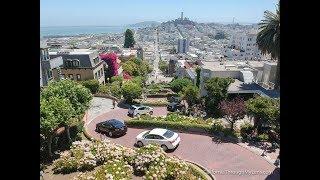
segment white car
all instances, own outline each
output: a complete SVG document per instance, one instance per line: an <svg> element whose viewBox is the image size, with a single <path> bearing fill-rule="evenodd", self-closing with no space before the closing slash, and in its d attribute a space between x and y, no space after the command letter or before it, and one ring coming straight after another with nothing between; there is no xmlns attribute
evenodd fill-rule
<svg viewBox="0 0 320 180"><path fill-rule="evenodd" d="M178 146L180 142L180 138L178 134L170 130L159 128L155 128L155 129L147 131L145 131L139 134L136 138L136 144L140 147L150 144L155 143L160 145L164 151L168 150L169 149L174 149Z"/></svg>
<svg viewBox="0 0 320 180"><path fill-rule="evenodd" d="M148 106L138 105L133 105L129 108L128 113L128 115L133 117L135 116L144 115L142 114L147 114L152 115L153 113L153 108Z"/></svg>

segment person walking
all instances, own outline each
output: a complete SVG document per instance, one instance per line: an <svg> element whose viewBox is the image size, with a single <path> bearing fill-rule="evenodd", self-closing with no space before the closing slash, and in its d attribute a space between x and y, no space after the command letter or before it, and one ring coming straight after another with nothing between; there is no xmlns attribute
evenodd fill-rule
<svg viewBox="0 0 320 180"><path fill-rule="evenodd" d="M114 99L113 102L113 109L115 109L116 103Z"/></svg>

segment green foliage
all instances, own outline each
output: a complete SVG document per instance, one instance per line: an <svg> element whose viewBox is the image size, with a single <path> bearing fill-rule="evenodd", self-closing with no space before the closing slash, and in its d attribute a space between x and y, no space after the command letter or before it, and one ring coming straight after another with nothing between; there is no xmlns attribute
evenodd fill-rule
<svg viewBox="0 0 320 180"><path fill-rule="evenodd" d="M160 121L141 120L131 120L126 122L126 123L128 126L137 127L155 127L171 129L178 130L192 130L196 129L207 133L212 132L212 129L211 125L203 124L196 124L181 122Z"/></svg>
<svg viewBox="0 0 320 180"><path fill-rule="evenodd" d="M257 139L258 137L258 141L264 142L269 140L269 138L268 134L264 133L259 135L258 135Z"/></svg>
<svg viewBox="0 0 320 180"><path fill-rule="evenodd" d="M110 88L111 90L110 86L106 85L100 85L98 91L100 93L106 94L110 94L111 92Z"/></svg>
<svg viewBox="0 0 320 180"><path fill-rule="evenodd" d="M94 93L98 92L99 86L99 81L95 79L90 80L82 81L81 84L85 87L89 89L92 94L96 94Z"/></svg>
<svg viewBox="0 0 320 180"><path fill-rule="evenodd" d="M121 85L119 81L113 81L115 82L111 83L110 87L111 95L120 99L122 95L122 90Z"/></svg>
<svg viewBox="0 0 320 180"><path fill-rule="evenodd" d="M159 60L159 69L164 73L166 73L168 69L168 65L169 66L167 62L166 64L166 62L161 60L160 62Z"/></svg>
<svg viewBox="0 0 320 180"><path fill-rule="evenodd" d="M182 91L184 87L186 87L190 85L193 85L192 81L190 79L186 78L175 78L177 79L173 79L173 80L170 84L171 89L175 92L178 93Z"/></svg>
<svg viewBox="0 0 320 180"><path fill-rule="evenodd" d="M134 47L135 42L134 37L134 35L132 31L133 30L127 29L125 33L125 37L124 48L129 48Z"/></svg>
<svg viewBox="0 0 320 180"><path fill-rule="evenodd" d="M133 99L139 98L142 94L142 89L140 84L137 84L131 81L125 81L122 86L122 93L125 100L130 103L131 101L132 103Z"/></svg>
<svg viewBox="0 0 320 180"><path fill-rule="evenodd" d="M196 85L199 89L200 83L200 78L201 68L197 67L196 70L195 70L197 75L196 80Z"/></svg>
<svg viewBox="0 0 320 180"><path fill-rule="evenodd" d="M193 85L188 85L188 86L183 88L182 93L183 99L185 99L190 106L191 106L198 103L200 98L200 92L198 88L199 87L197 87Z"/></svg>
<svg viewBox="0 0 320 180"><path fill-rule="evenodd" d="M205 82L205 88L207 91L207 95L205 98L206 109L208 113L214 114L218 114L219 116L220 112L218 110L218 104L223 100L227 98L227 93L229 85L234 82L234 79L230 78L225 78L215 77L213 78L207 79Z"/></svg>
<svg viewBox="0 0 320 180"><path fill-rule="evenodd" d="M254 117L255 124L254 125L257 129L259 133L262 125L263 124L268 124L280 127L280 100L263 97L257 97L255 98L249 99L246 103L246 107L248 115L250 115Z"/></svg>
<svg viewBox="0 0 320 180"><path fill-rule="evenodd" d="M42 97L40 97L40 132L45 136L50 136L57 127L61 125L68 124L71 118L71 117L75 116L75 111L72 106L72 105L68 99L61 99L57 97L53 96L48 99L48 100Z"/></svg>
<svg viewBox="0 0 320 180"><path fill-rule="evenodd" d="M86 88L80 84L74 81L70 80L59 80L61 81L56 81L50 82L48 86L41 92L41 96L42 98L47 100L51 97L57 97L61 99L68 99L72 105L77 115L81 115L89 108L90 102L91 101L93 97L89 89Z"/></svg>
<svg viewBox="0 0 320 180"><path fill-rule="evenodd" d="M130 59L124 62L122 62L122 67L124 71L133 76L144 76L152 71L152 70L148 62L134 57L135 58L130 58Z"/></svg>
<svg viewBox="0 0 320 180"><path fill-rule="evenodd" d="M217 133L222 132L224 131L225 127L223 126L221 121L214 121L212 125L212 129L213 133Z"/></svg>
<svg viewBox="0 0 320 180"><path fill-rule="evenodd" d="M111 83L117 81L121 83L123 82L123 77L121 76L115 76L111 77L110 81L111 79Z"/></svg>
<svg viewBox="0 0 320 180"><path fill-rule="evenodd" d="M250 135L253 133L254 129L253 125L250 124L250 123L246 123L240 126L240 130L241 136L245 139L249 138L249 134Z"/></svg>

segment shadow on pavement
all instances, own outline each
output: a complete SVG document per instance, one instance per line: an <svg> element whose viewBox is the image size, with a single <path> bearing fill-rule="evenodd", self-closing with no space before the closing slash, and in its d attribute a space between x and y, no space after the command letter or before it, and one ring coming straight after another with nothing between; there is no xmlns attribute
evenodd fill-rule
<svg viewBox="0 0 320 180"><path fill-rule="evenodd" d="M264 179L266 180L279 180L280 178L280 168L278 167L276 168L275 168L273 172Z"/></svg>

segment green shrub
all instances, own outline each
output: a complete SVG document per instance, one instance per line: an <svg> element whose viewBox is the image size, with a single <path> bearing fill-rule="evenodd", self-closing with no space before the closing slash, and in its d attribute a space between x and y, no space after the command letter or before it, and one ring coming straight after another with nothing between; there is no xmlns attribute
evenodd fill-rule
<svg viewBox="0 0 320 180"><path fill-rule="evenodd" d="M249 138L249 134L250 135L253 133L254 129L253 125L250 124L250 123L246 123L240 126L240 133L242 138L247 139Z"/></svg>
<svg viewBox="0 0 320 180"><path fill-rule="evenodd" d="M121 76L113 76L113 78L112 76L110 80L111 82L111 83L116 81L122 83L123 81L123 77Z"/></svg>
<svg viewBox="0 0 320 180"><path fill-rule="evenodd" d="M112 83L111 83L110 87L111 95L119 99L120 99L122 95L122 91L120 82L116 81Z"/></svg>
<svg viewBox="0 0 320 180"><path fill-rule="evenodd" d="M164 121L160 121L154 120L156 121L144 120L131 120L125 123L129 126L138 127L157 127L170 129L181 130L199 130L203 132L209 133L212 132L212 128L211 125L203 124L195 124L183 122L176 122Z"/></svg>
<svg viewBox="0 0 320 180"><path fill-rule="evenodd" d="M214 121L212 125L212 129L213 133L216 133L223 132L225 128L223 127L225 126L223 126L221 121Z"/></svg>
<svg viewBox="0 0 320 180"><path fill-rule="evenodd" d="M110 86L106 85L100 85L98 91L99 93L106 94L110 94Z"/></svg>
<svg viewBox="0 0 320 180"><path fill-rule="evenodd" d="M258 135L257 139L262 142L268 141L269 139L269 138L268 134L264 133L259 135Z"/></svg>
<svg viewBox="0 0 320 180"><path fill-rule="evenodd" d="M95 79L90 80L82 81L81 82L82 85L90 90L92 94L96 94L94 93L98 92L99 86L99 81Z"/></svg>

